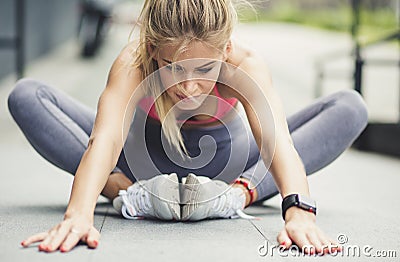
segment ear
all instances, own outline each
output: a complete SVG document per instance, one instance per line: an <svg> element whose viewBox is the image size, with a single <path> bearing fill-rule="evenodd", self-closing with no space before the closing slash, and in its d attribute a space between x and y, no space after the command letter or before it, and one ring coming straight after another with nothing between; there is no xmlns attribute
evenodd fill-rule
<svg viewBox="0 0 400 262"><path fill-rule="evenodd" d="M146 46L148 52L151 58L152 57L154 60L154 54L155 50L154 46L149 43L147 43Z"/></svg>
<svg viewBox="0 0 400 262"><path fill-rule="evenodd" d="M222 59L226 60L227 60L227 59L232 51L232 43L231 39L229 39L225 46L224 52L224 56L223 54L224 58Z"/></svg>

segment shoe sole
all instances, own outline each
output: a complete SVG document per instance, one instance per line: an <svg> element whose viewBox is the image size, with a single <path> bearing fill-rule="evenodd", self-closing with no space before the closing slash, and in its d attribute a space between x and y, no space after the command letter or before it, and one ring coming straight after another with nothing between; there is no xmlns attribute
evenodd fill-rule
<svg viewBox="0 0 400 262"><path fill-rule="evenodd" d="M190 173L187 177L185 183L182 188L181 199L183 205L181 215L181 219L185 221L186 220L198 221L209 217L209 207L207 202L211 201L224 193L228 189L225 182L217 180L211 180L210 178L202 176L197 176ZM200 194L204 194L207 186L206 184L211 181L215 186L211 189L214 195L209 195L210 199L204 199L204 195L200 197ZM207 192L210 188L206 190Z"/></svg>
<svg viewBox="0 0 400 262"><path fill-rule="evenodd" d="M190 220L191 217L195 212L198 206L197 200L198 198L199 192L199 188L201 184L201 182L195 175L190 173L186 178L186 179L182 187L181 200L184 205L182 208L181 216L181 220Z"/></svg>
<svg viewBox="0 0 400 262"><path fill-rule="evenodd" d="M168 175L164 183L156 186L158 188L153 188L153 192L156 192L156 195L153 195L151 202L159 218L167 220L180 220L181 216L181 209L179 203L180 196L179 191L179 183L178 178L176 173L171 173L173 174Z"/></svg>
<svg viewBox="0 0 400 262"><path fill-rule="evenodd" d="M113 207L118 213L118 214L122 214L121 210L123 205L122 197L120 196L116 196L118 197L114 198L112 203Z"/></svg>

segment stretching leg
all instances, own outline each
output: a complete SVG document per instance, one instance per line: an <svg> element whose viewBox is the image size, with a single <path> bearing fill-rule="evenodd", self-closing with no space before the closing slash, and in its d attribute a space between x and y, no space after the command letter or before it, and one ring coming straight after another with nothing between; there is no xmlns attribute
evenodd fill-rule
<svg viewBox="0 0 400 262"><path fill-rule="evenodd" d="M71 174L75 174L81 158L87 146L90 133L94 122L95 112L81 103L80 103L61 91L35 80L29 79L21 79L16 85L10 94L8 100L9 111L27 139L37 152L51 163Z"/></svg>
<svg viewBox="0 0 400 262"><path fill-rule="evenodd" d="M23 79L18 81L8 98L8 104L9 110L12 116L29 142L39 154L51 163L74 176L87 146L90 134L93 127L95 116L95 111L59 90L43 83L32 79ZM117 167L110 173L118 172L121 173L129 172L122 153L118 162L124 170L124 172Z"/></svg>
<svg viewBox="0 0 400 262"><path fill-rule="evenodd" d="M290 133L295 147L303 163L307 175L312 174L326 166L332 162L349 147L365 128L368 121L368 114L365 103L361 95L357 92L353 90L341 90L330 95L318 98L310 105L291 116L287 120ZM250 180L253 185L257 185L256 188L258 195L257 201L263 201L272 197L279 193L275 183L271 174L266 168L260 157L258 162L250 168L244 172L241 176Z"/></svg>

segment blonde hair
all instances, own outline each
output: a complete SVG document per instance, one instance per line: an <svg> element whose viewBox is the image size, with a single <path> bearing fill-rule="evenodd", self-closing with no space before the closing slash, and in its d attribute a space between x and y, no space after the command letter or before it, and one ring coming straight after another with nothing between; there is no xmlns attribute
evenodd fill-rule
<svg viewBox="0 0 400 262"><path fill-rule="evenodd" d="M238 22L238 14L236 10L243 3L251 7L251 4L245 0L145 0L144 4L138 19L138 24L140 27L140 34L137 49L135 50L133 66L139 68L144 79L159 69L156 61L152 58L158 54L160 47L167 45L172 45L178 47L174 56L174 60L180 53L184 52L188 45L194 40L204 42L222 52L230 38L234 27ZM157 83L150 81L146 93L156 98L155 103L155 108L162 124L162 130L171 148L175 148L182 158L184 158L183 151L187 156L189 155L186 148L174 114L168 113L173 106L173 102L169 97L166 92L163 92L161 83ZM149 54L148 49L149 44L153 50L153 54Z"/></svg>

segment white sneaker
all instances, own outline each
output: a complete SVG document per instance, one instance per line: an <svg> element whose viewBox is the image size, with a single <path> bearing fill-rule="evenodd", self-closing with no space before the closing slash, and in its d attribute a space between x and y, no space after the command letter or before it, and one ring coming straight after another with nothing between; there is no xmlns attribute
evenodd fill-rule
<svg viewBox="0 0 400 262"><path fill-rule="evenodd" d="M233 218L240 217L248 219L252 219L253 217L246 215L243 211L245 204L245 195L242 189L230 186L225 182L218 180L211 180L210 178L203 176L197 176L191 173L190 172L184 181L181 192L181 203L183 204L181 220L191 220L195 221L207 218Z"/></svg>
<svg viewBox="0 0 400 262"><path fill-rule="evenodd" d="M176 172L169 175L165 174L156 176L148 180L137 181L125 190L119 190L119 196L113 200L113 207L126 218L131 219L136 219L144 217L156 218L166 220L180 220L181 215L179 201L179 183Z"/></svg>

